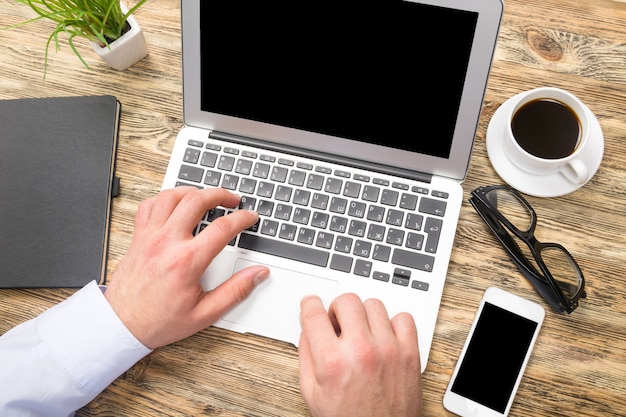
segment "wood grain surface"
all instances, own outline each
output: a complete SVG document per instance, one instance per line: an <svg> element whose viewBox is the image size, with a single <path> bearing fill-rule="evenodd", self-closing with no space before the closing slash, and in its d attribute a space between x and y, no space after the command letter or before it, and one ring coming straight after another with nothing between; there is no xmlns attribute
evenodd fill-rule
<svg viewBox="0 0 626 417"><path fill-rule="evenodd" d="M518 272L467 202L463 205L431 354L423 379L425 416L448 416L441 399L485 288L495 285L542 304L548 313L512 408L510 416L626 416L626 185L626 2L615 0L507 0L500 35L467 178L463 185L467 197L476 186L503 183L487 159L485 132L493 114L506 99L520 92L540 86L562 87L578 96L598 118L604 134L605 153L599 170L590 182L573 193L557 198L527 197L539 216L538 240L560 242L574 255L586 276L588 296L571 316L556 315ZM175 0L150 0L135 14L147 37L149 56L122 73L108 68L82 40L76 43L91 69L84 68L65 43L57 54L51 47L46 79L42 80L45 43L53 25L43 21L9 30L0 30L0 99L101 94L115 94L123 105L117 166L122 192L114 203L108 272L109 276L129 246L137 203L158 193L175 136L182 123L180 4ZM124 374L90 404L78 411L77 416L306 416L310 415L299 393L297 351L293 346L272 340L210 328L182 341L155 351ZM35 316L75 291L67 289L4 290L0 290L0 333ZM34 16L29 9L8 0L0 0L0 28ZM225 34L215 34L216 43Z"/></svg>

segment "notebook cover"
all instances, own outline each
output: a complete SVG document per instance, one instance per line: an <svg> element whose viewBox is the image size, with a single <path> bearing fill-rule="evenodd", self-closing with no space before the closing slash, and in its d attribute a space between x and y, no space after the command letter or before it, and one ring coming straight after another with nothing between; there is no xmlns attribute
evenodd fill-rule
<svg viewBox="0 0 626 417"><path fill-rule="evenodd" d="M0 288L69 287L78 288L93 280L103 283L105 276L112 197L121 105L114 96L82 96L71 97L0 100Z"/></svg>

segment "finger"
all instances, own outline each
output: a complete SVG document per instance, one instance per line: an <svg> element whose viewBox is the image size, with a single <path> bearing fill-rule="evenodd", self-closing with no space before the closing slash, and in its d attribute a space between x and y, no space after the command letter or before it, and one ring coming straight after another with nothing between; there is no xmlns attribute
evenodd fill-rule
<svg viewBox="0 0 626 417"><path fill-rule="evenodd" d="M398 313L391 321L392 327L398 341L400 343L402 355L411 362L406 365L414 368L418 376L421 375L421 360L419 350L419 344L417 330L413 317L408 313Z"/></svg>
<svg viewBox="0 0 626 417"><path fill-rule="evenodd" d="M156 196L154 201L151 205L150 215L148 220L149 224L156 228L160 228L170 217L172 213L184 196L195 191L199 191L195 187L187 186L182 186L162 191Z"/></svg>
<svg viewBox="0 0 626 417"><path fill-rule="evenodd" d="M363 302L369 328L376 338L391 337L395 337L391 323L386 309L383 303L378 299L369 299Z"/></svg>
<svg viewBox="0 0 626 417"><path fill-rule="evenodd" d="M356 335L366 335L370 333L370 330L364 305L358 296L352 293L345 293L336 298L331 304L329 308L329 314L336 322L337 329L342 335L350 338Z"/></svg>
<svg viewBox="0 0 626 417"><path fill-rule="evenodd" d="M309 392L315 384L315 378L313 378L315 371L314 361L313 361L307 335L303 331L300 336L298 347L300 386L301 391L304 395Z"/></svg>
<svg viewBox="0 0 626 417"><path fill-rule="evenodd" d="M266 266L260 265L242 269L214 289L203 294L202 298L196 307L197 321L205 328L213 324L229 310L247 298L257 286L268 278L270 271Z"/></svg>
<svg viewBox="0 0 626 417"><path fill-rule="evenodd" d="M218 206L229 207L234 207L238 205L240 197L223 188L214 188L212 189L194 190L183 195L170 214L167 220L167 226L172 228L177 232L189 235L207 211Z"/></svg>
<svg viewBox="0 0 626 417"><path fill-rule="evenodd" d="M135 234L139 233L145 229L149 221L154 206L157 198L156 196L150 198L143 201L139 204L137 212L135 216Z"/></svg>
<svg viewBox="0 0 626 417"><path fill-rule="evenodd" d="M200 263L199 268L206 269L215 256L238 234L251 226L257 222L259 217L257 212L245 210L239 210L215 220L199 233L192 242L192 250L204 255L194 258Z"/></svg>
<svg viewBox="0 0 626 417"><path fill-rule="evenodd" d="M417 347L416 341L418 338L417 328L413 317L408 313L404 312L396 315L391 321L391 326L394 333L401 344L408 348L413 346Z"/></svg>
<svg viewBox="0 0 626 417"><path fill-rule="evenodd" d="M301 339L306 339L309 354L314 364L316 355L321 353L337 342L337 336L329 315L325 309L321 299L317 296L305 296L300 303L301 312L300 313L300 321L302 330Z"/></svg>

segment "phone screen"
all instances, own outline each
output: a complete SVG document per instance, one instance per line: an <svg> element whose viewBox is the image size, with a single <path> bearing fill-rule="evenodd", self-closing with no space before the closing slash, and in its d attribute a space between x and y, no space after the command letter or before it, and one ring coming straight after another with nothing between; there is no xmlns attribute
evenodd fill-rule
<svg viewBox="0 0 626 417"><path fill-rule="evenodd" d="M489 303L485 302L481 313L452 387L451 391L457 394L498 412L504 413L533 338L538 323Z"/></svg>

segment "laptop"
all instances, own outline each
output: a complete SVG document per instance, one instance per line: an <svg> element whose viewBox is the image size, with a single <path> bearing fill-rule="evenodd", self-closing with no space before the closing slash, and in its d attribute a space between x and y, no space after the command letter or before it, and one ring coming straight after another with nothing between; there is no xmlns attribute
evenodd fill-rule
<svg viewBox="0 0 626 417"><path fill-rule="evenodd" d="M235 272L250 265L266 264L272 272L250 297L214 324L219 327L299 344L299 302L304 295L319 294L327 307L339 293L354 292L364 299L382 299L391 317L401 311L411 312L417 324L423 372L427 364L463 196L462 183L467 171L503 10L502 0L467 0L260 2L181 0L184 126L177 136L162 186L164 190L184 185L227 188L242 196L240 207L259 211L260 223L243 232L217 256L201 279L205 290L213 289ZM207 213L195 233L230 209L218 208Z"/></svg>

